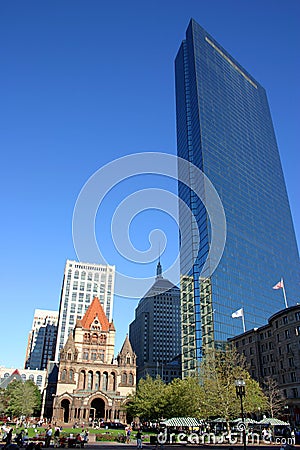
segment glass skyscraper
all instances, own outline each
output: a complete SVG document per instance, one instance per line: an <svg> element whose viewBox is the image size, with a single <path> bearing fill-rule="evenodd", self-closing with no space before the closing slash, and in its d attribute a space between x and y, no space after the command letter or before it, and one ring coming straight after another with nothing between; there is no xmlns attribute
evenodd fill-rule
<svg viewBox="0 0 300 450"><path fill-rule="evenodd" d="M189 238L181 238L181 291L183 376L188 375L197 370L198 362L207 348L222 347L228 338L243 332L242 318L232 318L232 313L243 307L246 329L262 326L271 315L285 307L282 290L271 289L283 277L289 307L299 301L299 257L287 194L277 145L265 90L250 74L195 21L191 20L175 61L176 87L177 137L178 156L187 160L203 171L216 188L224 207L227 225L227 239L222 259L214 272L202 271L209 250L211 235L210 223L205 207L193 191L193 186L201 182L190 173L191 189L179 181L179 197L189 206L198 224L198 232L190 219L185 216L179 203L179 212L181 235ZM191 254L196 261L190 268ZM200 243L196 240L199 231Z"/></svg>

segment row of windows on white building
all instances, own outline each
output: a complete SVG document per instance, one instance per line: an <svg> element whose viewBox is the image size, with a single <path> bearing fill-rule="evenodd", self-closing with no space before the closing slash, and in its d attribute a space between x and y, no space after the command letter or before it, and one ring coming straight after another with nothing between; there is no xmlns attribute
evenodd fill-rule
<svg viewBox="0 0 300 450"><path fill-rule="evenodd" d="M41 375L37 375L35 380L34 374L33 376L31 373L28 377L28 380L30 380L34 382L39 386L41 386L43 381L43 377ZM20 375L23 381L26 381L27 379L26 373L25 375L24 373ZM8 378L10 375L9 373L5 373L4 376L4 378Z"/></svg>

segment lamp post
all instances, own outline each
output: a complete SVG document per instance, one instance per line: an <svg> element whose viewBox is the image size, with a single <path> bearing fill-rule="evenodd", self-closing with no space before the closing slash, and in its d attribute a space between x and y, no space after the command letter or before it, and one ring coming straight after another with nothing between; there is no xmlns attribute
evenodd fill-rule
<svg viewBox="0 0 300 450"><path fill-rule="evenodd" d="M246 394L245 387L245 381L242 379L238 379L235 381L236 393L237 398L240 398L241 412L241 417L243 425L242 433L243 439L243 446L244 450L246 449L246 438L245 423L244 419L243 400L243 396L244 398Z"/></svg>

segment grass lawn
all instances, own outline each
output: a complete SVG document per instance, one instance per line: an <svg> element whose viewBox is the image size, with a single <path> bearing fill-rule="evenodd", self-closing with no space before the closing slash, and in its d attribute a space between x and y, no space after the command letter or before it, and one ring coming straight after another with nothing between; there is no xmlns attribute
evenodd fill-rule
<svg viewBox="0 0 300 450"><path fill-rule="evenodd" d="M119 429L97 429L89 428L89 435L96 435L96 440L106 441L110 441L117 440L118 437L123 436L125 437L126 433L125 430ZM71 434L75 435L82 433L82 428L64 428L64 426L60 434L61 437L65 436L67 437ZM44 427L39 427L35 429L30 427L31 428L27 428L29 438L35 437L37 432L40 436L44 436L46 431ZM147 433L149 432L143 434L144 438L144 442L149 442L151 434L152 436L155 433ZM131 435L131 441L135 441L136 437L136 431L133 431ZM21 431L25 427L14 428L14 433Z"/></svg>

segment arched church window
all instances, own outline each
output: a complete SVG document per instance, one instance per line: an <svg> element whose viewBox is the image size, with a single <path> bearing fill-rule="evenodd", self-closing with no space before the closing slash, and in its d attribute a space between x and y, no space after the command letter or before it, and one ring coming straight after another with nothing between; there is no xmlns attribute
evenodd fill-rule
<svg viewBox="0 0 300 450"><path fill-rule="evenodd" d="M122 384L127 384L127 375L128 374L124 373L123 372L122 376L121 380L122 378Z"/></svg>
<svg viewBox="0 0 300 450"><path fill-rule="evenodd" d="M105 391L107 391L108 387L108 374L109 373L105 372L103 374L103 380L102 389Z"/></svg>
<svg viewBox="0 0 300 450"><path fill-rule="evenodd" d="M95 375L95 390L99 390L100 388L100 373L98 370Z"/></svg>
<svg viewBox="0 0 300 450"><path fill-rule="evenodd" d="M116 389L116 375L113 371L111 374L112 390L115 391Z"/></svg>
<svg viewBox="0 0 300 450"><path fill-rule="evenodd" d="M106 336L103 334L101 334L100 337L100 344L105 344L106 340Z"/></svg>
<svg viewBox="0 0 300 450"><path fill-rule="evenodd" d="M90 371L88 373L88 380L87 387L88 389L92 389L93 383L93 373L94 372Z"/></svg>

